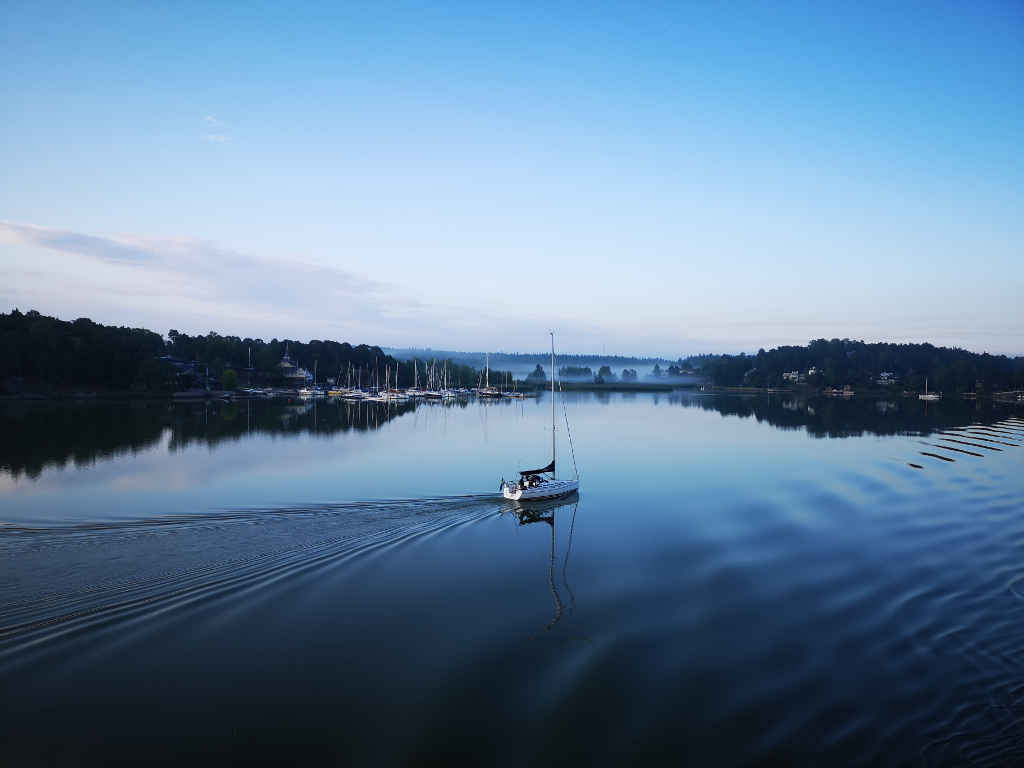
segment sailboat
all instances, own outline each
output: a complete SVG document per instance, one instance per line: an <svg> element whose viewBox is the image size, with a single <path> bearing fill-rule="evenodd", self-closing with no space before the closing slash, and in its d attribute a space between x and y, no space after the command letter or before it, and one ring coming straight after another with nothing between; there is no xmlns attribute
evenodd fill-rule
<svg viewBox="0 0 1024 768"><path fill-rule="evenodd" d="M501 393L498 388L489 386L489 353L486 353L485 362L485 385L478 388L477 393L478 397L487 398L501 398Z"/></svg>
<svg viewBox="0 0 1024 768"><path fill-rule="evenodd" d="M919 394L919 399L926 401L937 401L941 399L941 395L938 393L929 393L928 388L928 380L926 376L925 388L925 392L923 394Z"/></svg>
<svg viewBox="0 0 1024 768"><path fill-rule="evenodd" d="M523 394L517 390L517 386L514 377L512 377L512 390L508 389L510 372L506 371L506 377L505 390L502 391L502 396L506 398L519 399L523 399Z"/></svg>
<svg viewBox="0 0 1024 768"><path fill-rule="evenodd" d="M413 387L407 388L406 393L409 397L419 398L420 397L424 397L427 393L418 386L418 363L416 359L414 359L414 382Z"/></svg>
<svg viewBox="0 0 1024 768"><path fill-rule="evenodd" d="M552 461L545 467L522 471L518 482L502 480L501 487L504 498L517 501L530 501L552 499L567 496L578 491L579 487L578 470L574 480L562 480L556 478L556 441L555 418L555 361L553 335L552 331L551 336L551 386L552 408Z"/></svg>

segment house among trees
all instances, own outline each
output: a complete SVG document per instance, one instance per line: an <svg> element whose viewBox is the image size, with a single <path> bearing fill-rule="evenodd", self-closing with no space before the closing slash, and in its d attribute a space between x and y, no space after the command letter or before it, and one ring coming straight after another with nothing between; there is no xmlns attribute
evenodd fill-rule
<svg viewBox="0 0 1024 768"><path fill-rule="evenodd" d="M296 365L290 356L287 345L281 361L277 366L281 376L290 383L301 384L312 381L312 374L302 367Z"/></svg>

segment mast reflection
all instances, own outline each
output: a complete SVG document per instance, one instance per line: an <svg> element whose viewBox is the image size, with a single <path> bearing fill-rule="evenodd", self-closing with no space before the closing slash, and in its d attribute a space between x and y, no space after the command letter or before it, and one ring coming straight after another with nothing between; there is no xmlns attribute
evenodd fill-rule
<svg viewBox="0 0 1024 768"><path fill-rule="evenodd" d="M548 524L550 531L550 552L548 564L548 580L554 604L554 614L550 622L546 625L545 630L550 631L562 618L565 613L571 613L575 605L575 595L567 579L567 570L575 528L575 521L579 503L579 493L575 492L569 496L545 502L516 503L513 509L513 514L519 526L523 526L541 523ZM571 506L571 516L567 543L561 570L561 582L569 598L568 607L563 603L558 584L555 579L556 558L556 511L565 509L567 513Z"/></svg>

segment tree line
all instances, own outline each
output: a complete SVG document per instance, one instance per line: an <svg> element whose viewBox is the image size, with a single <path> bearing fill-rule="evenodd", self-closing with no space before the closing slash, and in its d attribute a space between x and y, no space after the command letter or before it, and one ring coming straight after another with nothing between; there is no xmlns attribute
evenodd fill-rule
<svg viewBox="0 0 1024 768"><path fill-rule="evenodd" d="M428 368L439 385L446 370L448 386L477 386L481 372L469 366L438 360L398 361L375 346L325 340L302 341L286 339L264 339L222 335L212 331L204 335L190 335L171 328L166 337L149 329L102 325L86 318L69 321L16 309L0 316L0 392L35 392L124 390L173 391L205 384L206 371L218 386L222 381L268 385L284 383L280 364L286 351L295 366L318 372L318 383L331 378L346 384L350 372L365 386L384 384L387 373L391 383L404 387L413 385L414 371L423 386ZM507 372L491 370L491 377L504 382Z"/></svg>
<svg viewBox="0 0 1024 768"><path fill-rule="evenodd" d="M989 392L1024 388L1024 358L970 352L961 348L939 347L926 343L914 344L868 343L846 339L817 339L804 346L782 346L766 351L762 349L755 355L705 355L693 356L680 361L681 366L697 370L720 386L781 386L792 382L783 375L796 373L810 386L841 387L847 384L859 388L887 386L896 389L921 390L927 377L930 389L946 392L970 392L980 388ZM885 385L879 383L883 373L891 374L892 383Z"/></svg>

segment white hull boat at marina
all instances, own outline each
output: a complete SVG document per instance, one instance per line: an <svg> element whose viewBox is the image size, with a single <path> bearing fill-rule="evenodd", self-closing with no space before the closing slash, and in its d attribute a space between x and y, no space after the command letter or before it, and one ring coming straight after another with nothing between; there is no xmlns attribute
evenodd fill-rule
<svg viewBox="0 0 1024 768"><path fill-rule="evenodd" d="M555 474L556 464L555 394L554 380L555 368L554 346L552 333L551 384L552 408L552 458L550 464L545 467L518 472L520 476L518 483L502 479L501 488L504 499L520 502L538 501L562 498L577 492L580 487L578 469L575 479L558 479ZM574 470L576 460L573 458ZM568 433L568 419L566 423Z"/></svg>
<svg viewBox="0 0 1024 768"><path fill-rule="evenodd" d="M928 380L926 376L925 389L925 393L919 395L919 400L926 401L937 401L941 399L941 395L933 392L931 394L928 390Z"/></svg>

